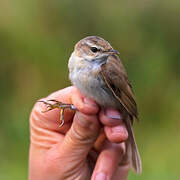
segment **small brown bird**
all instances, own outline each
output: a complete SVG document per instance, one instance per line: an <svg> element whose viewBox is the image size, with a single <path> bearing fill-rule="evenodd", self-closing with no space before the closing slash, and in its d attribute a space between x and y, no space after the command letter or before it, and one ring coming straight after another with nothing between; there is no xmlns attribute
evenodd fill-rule
<svg viewBox="0 0 180 180"><path fill-rule="evenodd" d="M109 108L109 107L117 109L122 113L124 117L124 121L129 135L126 144L127 150L127 154L131 164L132 169L137 173L141 173L142 169L140 156L136 144L132 126L134 116L138 121L138 116L137 107L131 85L129 83L126 71L118 56L118 51L114 50L110 44L102 38L95 36L89 36L79 41L75 46L74 51L70 57L68 66L69 68L69 77L73 85L77 87L81 91L83 95L89 97L93 99L103 108ZM49 106L48 110L50 110L57 107L61 108L61 119L63 125L63 112L65 105L60 102L56 102L56 104L52 105L46 102L45 103ZM71 104L70 108L74 108Z"/></svg>

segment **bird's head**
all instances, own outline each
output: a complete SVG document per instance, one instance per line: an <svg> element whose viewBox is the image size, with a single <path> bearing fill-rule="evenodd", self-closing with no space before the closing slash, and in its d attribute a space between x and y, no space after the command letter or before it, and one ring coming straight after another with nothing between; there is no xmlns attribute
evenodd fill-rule
<svg viewBox="0 0 180 180"><path fill-rule="evenodd" d="M115 54L119 54L118 51L114 50L110 44L107 41L100 37L94 36L89 36L81 40L75 45L74 52L77 57L82 58L86 60L91 61L99 59L103 59L109 56L110 55Z"/></svg>

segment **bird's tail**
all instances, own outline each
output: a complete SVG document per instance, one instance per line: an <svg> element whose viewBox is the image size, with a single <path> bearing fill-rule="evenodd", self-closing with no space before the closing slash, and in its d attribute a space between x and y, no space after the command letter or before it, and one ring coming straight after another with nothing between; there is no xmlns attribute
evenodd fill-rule
<svg viewBox="0 0 180 180"><path fill-rule="evenodd" d="M128 132L128 136L129 134L128 139L126 144L127 150L127 154L128 158L130 161L131 168L134 169L132 170L138 174L140 174L142 171L142 165L140 156L136 143L133 131L132 124L129 116L128 119L126 121L126 125Z"/></svg>

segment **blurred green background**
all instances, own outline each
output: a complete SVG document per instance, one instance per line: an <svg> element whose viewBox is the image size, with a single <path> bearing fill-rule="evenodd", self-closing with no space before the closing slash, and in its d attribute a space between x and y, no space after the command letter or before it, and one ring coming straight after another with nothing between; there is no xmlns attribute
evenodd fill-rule
<svg viewBox="0 0 180 180"><path fill-rule="evenodd" d="M176 180L180 178L179 167L180 157L179 153L180 149L180 67L180 1L176 0L166 1L155 0L119 1L105 1L101 0L97 1L69 0L33 0L29 1L23 0L7 0L5 1L0 1L0 111L1 115L0 126L0 179L5 180L17 179L22 180L27 179L28 169L29 125L28 121L30 112L36 100L47 95L52 92L70 85L68 78L67 62L75 43L82 38L89 35L96 35L101 36L110 42L114 48L120 51L120 57L124 64L128 72L129 78L133 85L140 113L140 123L135 125L135 131L136 137L143 163L143 173L139 177L130 172L129 179L132 180L136 179L145 180Z"/></svg>

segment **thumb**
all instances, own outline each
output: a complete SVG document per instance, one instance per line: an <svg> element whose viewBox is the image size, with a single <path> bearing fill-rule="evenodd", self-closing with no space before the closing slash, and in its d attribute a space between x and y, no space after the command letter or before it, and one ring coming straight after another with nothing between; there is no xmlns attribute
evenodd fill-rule
<svg viewBox="0 0 180 180"><path fill-rule="evenodd" d="M85 159L88 153L92 147L98 136L100 128L100 125L98 121L98 117L95 115L90 115L84 114L78 111L77 111L74 117L74 119L72 125L70 129L67 133L62 144L61 145L61 154L62 152L66 158L68 155L68 159L77 163L80 162Z"/></svg>

